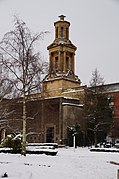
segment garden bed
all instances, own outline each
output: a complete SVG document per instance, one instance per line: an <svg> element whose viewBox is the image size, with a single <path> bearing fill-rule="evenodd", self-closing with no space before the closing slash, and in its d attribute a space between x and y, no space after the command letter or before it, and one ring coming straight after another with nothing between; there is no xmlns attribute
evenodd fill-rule
<svg viewBox="0 0 119 179"><path fill-rule="evenodd" d="M58 150L58 145L54 144L45 144L41 143L43 144L28 144L26 148L26 153L29 154L43 154L55 156L57 154ZM20 148L19 150L13 150L12 148L8 148L4 147L5 148L0 148L0 153L6 153L17 154L21 153L21 152Z"/></svg>
<svg viewBox="0 0 119 179"><path fill-rule="evenodd" d="M119 149L113 148L91 148L90 151L93 152L119 152Z"/></svg>

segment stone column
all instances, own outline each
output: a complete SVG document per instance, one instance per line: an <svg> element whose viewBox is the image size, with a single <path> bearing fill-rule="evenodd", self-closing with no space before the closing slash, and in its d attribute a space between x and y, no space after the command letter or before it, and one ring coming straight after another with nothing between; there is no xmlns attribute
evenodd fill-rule
<svg viewBox="0 0 119 179"><path fill-rule="evenodd" d="M44 134L45 130L44 132L44 101L42 101L41 104L41 111L42 109L41 116L41 142L45 142L44 139L45 132Z"/></svg>
<svg viewBox="0 0 119 179"><path fill-rule="evenodd" d="M71 67L71 71L72 69L73 73L75 73L74 70L75 72L74 65L74 55L76 54L72 53L72 57L71 62L72 62Z"/></svg>
<svg viewBox="0 0 119 179"><path fill-rule="evenodd" d="M63 70L66 74L66 51L64 52L63 65Z"/></svg>
<svg viewBox="0 0 119 179"><path fill-rule="evenodd" d="M59 139L61 141L59 141L61 145L63 141L62 142L63 138L63 115L62 113L63 111L62 101L63 102L62 96L59 101Z"/></svg>
<svg viewBox="0 0 119 179"><path fill-rule="evenodd" d="M58 57L58 71L61 71L61 52L59 50Z"/></svg>
<svg viewBox="0 0 119 179"><path fill-rule="evenodd" d="M52 64L53 66L52 61L52 53L49 53L49 63L50 61L49 68L49 73L51 73L52 69Z"/></svg>

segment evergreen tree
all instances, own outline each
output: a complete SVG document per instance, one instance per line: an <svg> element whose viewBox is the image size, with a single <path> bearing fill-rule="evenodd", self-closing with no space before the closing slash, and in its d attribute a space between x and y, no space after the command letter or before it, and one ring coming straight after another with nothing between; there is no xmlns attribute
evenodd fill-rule
<svg viewBox="0 0 119 179"><path fill-rule="evenodd" d="M75 134L75 141L76 139L75 143L76 141L76 146L83 146L84 145L83 136L83 132L81 131L80 124L76 123L74 126L70 127L67 128L67 145L71 147L73 146L73 137Z"/></svg>
<svg viewBox="0 0 119 179"><path fill-rule="evenodd" d="M107 92L106 94L106 89L104 85L104 81L102 77L100 75L97 69L95 69L95 70L92 74L92 78L90 82L90 86L87 91L85 109L87 121L87 126L88 130L87 132L89 139L89 141L95 145L96 146L98 142L104 140L108 133L110 129L110 127L112 123L112 108L110 107L111 99L110 97L109 99Z"/></svg>

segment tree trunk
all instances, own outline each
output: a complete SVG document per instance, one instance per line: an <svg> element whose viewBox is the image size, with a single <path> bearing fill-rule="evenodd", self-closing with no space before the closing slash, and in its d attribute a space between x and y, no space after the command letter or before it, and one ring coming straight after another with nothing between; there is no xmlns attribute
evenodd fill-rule
<svg viewBox="0 0 119 179"><path fill-rule="evenodd" d="M26 98L24 95L23 100L23 132L22 145L22 149L21 154L25 156L26 156Z"/></svg>

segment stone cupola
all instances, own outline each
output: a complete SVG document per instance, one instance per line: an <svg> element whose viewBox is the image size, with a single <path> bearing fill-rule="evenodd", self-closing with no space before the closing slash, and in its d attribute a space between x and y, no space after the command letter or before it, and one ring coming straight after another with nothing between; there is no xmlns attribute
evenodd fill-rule
<svg viewBox="0 0 119 179"><path fill-rule="evenodd" d="M45 90L50 90L58 88L63 89L71 87L80 86L80 82L79 78L75 75L75 67L74 69L75 63L75 52L77 48L76 47L69 39L69 32L70 22L66 21L64 15L60 15L58 21L54 22L55 30L55 38L53 42L47 48L49 51L49 72L45 79L44 80L44 84ZM52 80L52 85L50 85L51 83Z"/></svg>

